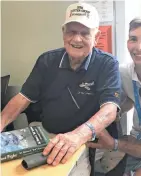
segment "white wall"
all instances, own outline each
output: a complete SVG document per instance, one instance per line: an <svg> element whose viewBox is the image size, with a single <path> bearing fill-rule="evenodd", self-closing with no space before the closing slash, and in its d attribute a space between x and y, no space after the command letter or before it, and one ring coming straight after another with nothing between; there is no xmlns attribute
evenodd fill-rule
<svg viewBox="0 0 141 176"><path fill-rule="evenodd" d="M125 60L125 55L126 45L125 30L125 2L123 1L116 1L115 4L115 13L116 11L115 16L116 20L115 24L116 40L115 38L116 47L115 45L116 49L116 55L120 63L123 63Z"/></svg>

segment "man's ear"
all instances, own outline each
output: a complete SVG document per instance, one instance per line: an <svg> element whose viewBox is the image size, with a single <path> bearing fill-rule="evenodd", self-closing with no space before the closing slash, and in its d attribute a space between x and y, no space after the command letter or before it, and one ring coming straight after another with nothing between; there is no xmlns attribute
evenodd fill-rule
<svg viewBox="0 0 141 176"><path fill-rule="evenodd" d="M62 27L62 31L63 33L66 32L66 25L63 25Z"/></svg>
<svg viewBox="0 0 141 176"><path fill-rule="evenodd" d="M129 38L127 41L127 47L128 49L129 42Z"/></svg>
<svg viewBox="0 0 141 176"><path fill-rule="evenodd" d="M99 38L101 34L101 31L99 29L97 33L95 36L94 46L96 46L98 42Z"/></svg>
<svg viewBox="0 0 141 176"><path fill-rule="evenodd" d="M62 26L62 32L64 32L64 26Z"/></svg>

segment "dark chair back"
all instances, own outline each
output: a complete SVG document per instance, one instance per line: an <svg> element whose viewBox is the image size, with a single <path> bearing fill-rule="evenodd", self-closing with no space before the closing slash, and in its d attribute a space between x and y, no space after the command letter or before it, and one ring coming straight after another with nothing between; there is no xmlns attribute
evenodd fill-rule
<svg viewBox="0 0 141 176"><path fill-rule="evenodd" d="M2 109L5 104L5 97L8 85L10 77L10 75L5 75L7 76L2 76L1 79L1 104L2 108L1 106Z"/></svg>
<svg viewBox="0 0 141 176"><path fill-rule="evenodd" d="M30 124L32 122L36 122L34 121L39 122L43 121L42 120L41 117L42 119L42 111L40 102L36 102L38 103L32 103L27 107L28 108L24 110L23 113L25 113L27 117L28 123Z"/></svg>

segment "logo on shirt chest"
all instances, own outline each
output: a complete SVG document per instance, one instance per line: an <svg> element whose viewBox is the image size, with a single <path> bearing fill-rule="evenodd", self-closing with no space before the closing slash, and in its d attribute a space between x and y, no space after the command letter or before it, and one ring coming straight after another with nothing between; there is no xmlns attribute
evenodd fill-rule
<svg viewBox="0 0 141 176"><path fill-rule="evenodd" d="M94 81L90 82L89 83L87 82L82 82L79 86L79 87L84 88L87 90L91 90L91 86L95 85L94 84Z"/></svg>

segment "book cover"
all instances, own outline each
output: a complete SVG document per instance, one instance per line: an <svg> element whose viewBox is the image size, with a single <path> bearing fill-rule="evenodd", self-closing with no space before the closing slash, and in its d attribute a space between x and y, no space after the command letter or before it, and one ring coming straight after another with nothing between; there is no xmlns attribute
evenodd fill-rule
<svg viewBox="0 0 141 176"><path fill-rule="evenodd" d="M7 161L23 157L24 156L40 152L45 148L49 141L49 139L45 131L42 126L34 126L30 127L27 127L23 129L20 129L1 133L1 143L0 147L1 151L1 162Z"/></svg>

